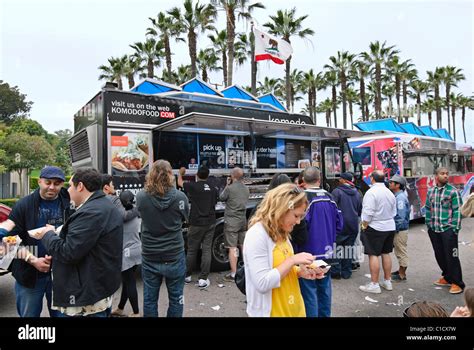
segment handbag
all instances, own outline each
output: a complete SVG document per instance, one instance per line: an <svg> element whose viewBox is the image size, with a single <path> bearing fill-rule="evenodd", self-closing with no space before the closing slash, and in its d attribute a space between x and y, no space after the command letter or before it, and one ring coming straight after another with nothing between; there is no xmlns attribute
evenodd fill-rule
<svg viewBox="0 0 474 350"><path fill-rule="evenodd" d="M235 276L235 283L237 287L244 295L246 294L245 279L245 269L243 261L239 261Z"/></svg>

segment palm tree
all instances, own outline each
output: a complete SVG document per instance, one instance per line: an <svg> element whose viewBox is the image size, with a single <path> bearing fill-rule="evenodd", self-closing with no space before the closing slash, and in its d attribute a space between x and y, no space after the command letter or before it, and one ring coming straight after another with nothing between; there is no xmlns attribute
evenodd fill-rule
<svg viewBox="0 0 474 350"><path fill-rule="evenodd" d="M458 102L458 106L461 108L462 116L462 126L464 139L464 143L466 143L465 121L465 116L466 108L473 109L474 109L474 98L472 97L467 97L460 94L458 94L457 98Z"/></svg>
<svg viewBox="0 0 474 350"><path fill-rule="evenodd" d="M172 16L174 20L184 27L187 33L188 43L188 50L191 62L191 77L194 78L197 73L197 67L196 63L197 59L197 39L199 32L204 32L207 30L214 30L213 24L217 14L215 9L211 4L201 5L198 0L194 6L193 0L184 0L184 13L181 12L180 8L174 7L167 13Z"/></svg>
<svg viewBox="0 0 474 350"><path fill-rule="evenodd" d="M393 104L392 100L396 92L395 85L395 84L391 82L388 82L382 85L382 95L386 96L389 103L388 102L388 107L387 111L388 117L392 118L393 116Z"/></svg>
<svg viewBox="0 0 474 350"><path fill-rule="evenodd" d="M382 44L378 41L374 42L371 42L369 47L371 51L367 52L364 52L361 54L365 61L370 65L374 65L375 75L375 112L376 118L380 118L381 114L381 99L382 77L382 70L393 57L395 55L399 53L399 51L395 49L395 46L386 47L386 42L382 43Z"/></svg>
<svg viewBox="0 0 474 350"><path fill-rule="evenodd" d="M430 85L434 92L434 99L436 107L436 116L437 128L442 128L441 102L439 91L439 85L441 84L444 73L443 68L436 67L434 72L430 71L426 71L428 76L427 81Z"/></svg>
<svg viewBox="0 0 474 350"><path fill-rule="evenodd" d="M417 118L417 122L418 126L421 126L421 110L422 108L421 95L424 94L428 93L430 91L429 84L420 80L415 80L411 81L410 86L413 91L413 96L416 100Z"/></svg>
<svg viewBox="0 0 474 350"><path fill-rule="evenodd" d="M320 72L315 74L312 68L309 71L303 74L302 87L303 91L307 91L308 97L308 104L307 102L308 113L314 124L316 125L317 120L316 119L317 93L317 91L323 89L326 84L324 80L323 74Z"/></svg>
<svg viewBox="0 0 474 350"><path fill-rule="evenodd" d="M347 130L347 112L346 108L347 98L346 99L347 80L348 74L351 70L354 63L355 55L351 54L347 51L337 51L337 57L333 56L329 58L332 64L330 65L325 65L324 68L336 71L338 75L339 80L341 87L341 92L343 112L343 128Z"/></svg>
<svg viewBox="0 0 474 350"><path fill-rule="evenodd" d="M170 39L175 38L176 42L183 41L184 43L184 39L180 37L180 34L183 33L183 29L180 24L180 22L176 22L169 16L168 16L163 12L159 12L156 19L149 17L149 19L152 23L153 27L147 28L147 35L151 35L156 37L163 42L165 54L167 71L168 73L167 75L171 74L172 70L172 65Z"/></svg>
<svg viewBox="0 0 474 350"><path fill-rule="evenodd" d="M421 108L423 112L427 113L428 116L429 126L432 126L432 112L436 110L436 104L434 100L434 99L429 98L431 99L427 99L422 103ZM421 117L418 125L421 126Z"/></svg>
<svg viewBox="0 0 474 350"><path fill-rule="evenodd" d="M281 79L276 79L265 77L263 83L259 81L260 86L257 90L258 94L263 95L270 93L274 94L275 96L280 97L283 95L282 92L282 83Z"/></svg>
<svg viewBox="0 0 474 350"><path fill-rule="evenodd" d="M290 76L291 96L291 100L290 111L293 112L294 110L294 105L295 101L298 101L302 99L302 97L296 95L300 92L304 90L302 89L303 81L303 76L304 72L296 69L295 68Z"/></svg>
<svg viewBox="0 0 474 350"><path fill-rule="evenodd" d="M448 130L451 134L450 123L450 113L449 109L450 105L453 106L450 102L451 92L451 86L457 87L457 83L460 81L465 80L465 76L462 73L462 69L451 66L447 66L442 68L442 75L441 80L445 86L445 90L446 94L445 93L446 106L448 121ZM454 116L453 119L453 124L454 136L455 134L454 126L455 124Z"/></svg>
<svg viewBox="0 0 474 350"><path fill-rule="evenodd" d="M328 87L331 86L332 98L333 107L334 121L334 127L337 128L337 112L336 112L338 107L337 92L336 88L339 84L339 81L337 71L333 70L328 70L324 75L324 80L325 80Z"/></svg>
<svg viewBox="0 0 474 350"><path fill-rule="evenodd" d="M216 71L222 68L218 66L219 59L215 51L211 48L208 48L204 50L201 49L198 54L197 59L197 63L198 69L202 71L201 77L203 81L208 82L208 72Z"/></svg>
<svg viewBox="0 0 474 350"><path fill-rule="evenodd" d="M251 37L244 33L240 33L237 35L237 39L234 45L234 57L235 65L242 66L248 60L254 61L251 53L252 49L252 42Z"/></svg>
<svg viewBox="0 0 474 350"><path fill-rule="evenodd" d="M307 15L297 18L295 16L296 8L284 11L278 10L276 16L270 16L271 22L264 23L264 26L268 28L270 33L282 37L286 41L291 44L291 36L297 36L303 39L307 39L307 36L314 35L314 31L308 27L303 29L302 22L309 16ZM291 65L291 55L286 61L286 100L287 108L290 109L291 99L291 87L290 83Z"/></svg>
<svg viewBox="0 0 474 350"><path fill-rule="evenodd" d="M137 42L129 46L136 51L136 55L140 58L147 63L147 77L151 78L155 78L154 69L155 66L159 67L161 64L161 60L163 56L164 45L162 41L157 41L153 38L149 38L143 43Z"/></svg>
<svg viewBox="0 0 474 350"><path fill-rule="evenodd" d="M349 113L351 122L351 129L353 129L353 122L354 124L353 117L353 104L358 102L359 100L359 95L357 91L355 90L350 86L348 86L346 92L346 97L349 109Z"/></svg>
<svg viewBox="0 0 474 350"><path fill-rule="evenodd" d="M449 97L450 103L451 113L453 121L453 136L455 141L456 139L456 129L455 116L456 110L459 106L459 102L458 97L462 97L462 95L460 94L456 95L453 93L451 93Z"/></svg>
<svg viewBox="0 0 474 350"><path fill-rule="evenodd" d="M141 72L143 68L142 67L142 60L139 56L135 55L128 55L130 56L126 56L125 73L126 76L128 80L129 89L133 88L135 85L135 79L134 81L135 74Z"/></svg>
<svg viewBox="0 0 474 350"><path fill-rule="evenodd" d="M365 94L365 78L369 76L369 66L362 60L358 60L354 62L352 73L351 71L352 80L356 80L359 81L359 85L360 109L362 117L362 121L368 120L368 115L365 114L365 99L366 101Z"/></svg>
<svg viewBox="0 0 474 350"><path fill-rule="evenodd" d="M127 56L125 55L119 58L112 57L108 59L109 65L102 65L97 68L101 71L98 80L105 80L115 82L118 84L118 89L123 91L123 84L122 79L126 74Z"/></svg>
<svg viewBox="0 0 474 350"><path fill-rule="evenodd" d="M249 0L211 0L212 4L226 13L227 48L228 50L228 63L227 81L225 81L226 86L232 85L233 81L234 44L236 35L235 26L236 14L238 18L251 19L251 14L255 8L259 8L263 9L265 8L263 4L259 2L249 5Z"/></svg>
<svg viewBox="0 0 474 350"><path fill-rule="evenodd" d="M413 81L417 79L417 75L418 73L413 64L409 63L410 60L408 60L403 63L404 68L401 75L402 90L403 96L403 117L405 118L405 122L408 122L409 117L408 106L407 101L408 103L408 85Z"/></svg>
<svg viewBox="0 0 474 350"><path fill-rule="evenodd" d="M223 72L223 78L224 84L226 84L228 71L227 70L228 61L227 58L227 34L225 30L219 31L215 29L215 35L211 34L207 36L211 41L216 53L221 55L222 68Z"/></svg>
<svg viewBox="0 0 474 350"><path fill-rule="evenodd" d="M326 121L326 125L327 127L331 127L331 112L333 108L333 101L329 98L327 98L318 105L316 111L319 113L325 113Z"/></svg>
<svg viewBox="0 0 474 350"><path fill-rule="evenodd" d="M189 65L180 65L177 70L176 73L176 84L180 85L191 79L192 75L191 70L191 66Z"/></svg>

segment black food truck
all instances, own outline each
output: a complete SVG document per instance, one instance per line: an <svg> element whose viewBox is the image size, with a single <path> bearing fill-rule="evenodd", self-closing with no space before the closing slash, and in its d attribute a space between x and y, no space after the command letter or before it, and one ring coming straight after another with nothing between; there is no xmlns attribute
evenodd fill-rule
<svg viewBox="0 0 474 350"><path fill-rule="evenodd" d="M232 168L239 165L246 174L245 183L249 188L251 196L248 207L248 213L263 197L270 179L276 173L286 173L291 177L299 174L302 169L309 165L319 166L322 171L322 186L328 189L335 188L340 172L351 171L361 180L362 165L353 163L347 138L369 134L364 132L315 126L307 116L288 113L273 95L267 95L257 98L235 85L219 92L200 79L196 78L178 87L158 80L145 79L129 92L121 91L108 84L74 115L74 134L69 141L73 168L90 165L102 172L112 174L116 191L129 190L135 193L143 188L146 175L152 163L158 159L166 159L171 163L175 175L182 166L186 168L186 180L193 181L199 165L206 165L211 171L210 181L222 190ZM228 258L223 239L223 203L217 203L218 220L212 247L212 270L223 270L228 268Z"/></svg>

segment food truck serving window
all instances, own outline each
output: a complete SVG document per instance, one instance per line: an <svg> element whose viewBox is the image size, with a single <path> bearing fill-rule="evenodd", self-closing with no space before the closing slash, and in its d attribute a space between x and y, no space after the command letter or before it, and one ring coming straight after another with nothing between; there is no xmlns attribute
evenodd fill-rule
<svg viewBox="0 0 474 350"><path fill-rule="evenodd" d="M359 163L363 165L370 165L372 164L371 153L371 148L369 147L361 147L359 148L352 148L353 158L354 162Z"/></svg>
<svg viewBox="0 0 474 350"><path fill-rule="evenodd" d="M197 139L197 134L168 132L162 132L160 136L156 134L154 135L153 140L154 154L156 154L155 160L160 159L165 159L169 161L173 169L179 169L180 167L191 168L197 167L198 162Z"/></svg>

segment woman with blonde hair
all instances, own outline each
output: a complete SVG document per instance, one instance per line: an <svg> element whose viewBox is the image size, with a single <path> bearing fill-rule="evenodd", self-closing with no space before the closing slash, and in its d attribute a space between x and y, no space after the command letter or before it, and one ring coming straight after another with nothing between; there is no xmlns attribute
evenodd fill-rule
<svg viewBox="0 0 474 350"><path fill-rule="evenodd" d="M308 253L294 254L289 239L294 226L304 219L308 203L305 192L293 184L282 184L266 193L265 197L250 221L244 244L243 254L245 266L247 307L247 314L252 317L305 317L305 308L299 287L298 278L316 279L325 277L322 269L310 267L316 257Z"/></svg>
<svg viewBox="0 0 474 350"><path fill-rule="evenodd" d="M170 162L163 160L156 160L147 176L144 190L139 192L136 197L138 211L142 219L141 231L142 247L142 275L144 286L144 304L143 309L144 317L158 317L158 298L161 285L164 279L167 286L169 303L167 317L183 317L183 295L186 267L184 244L182 229L183 221L188 221L189 209L189 204L187 196L176 189L173 182L174 178Z"/></svg>

